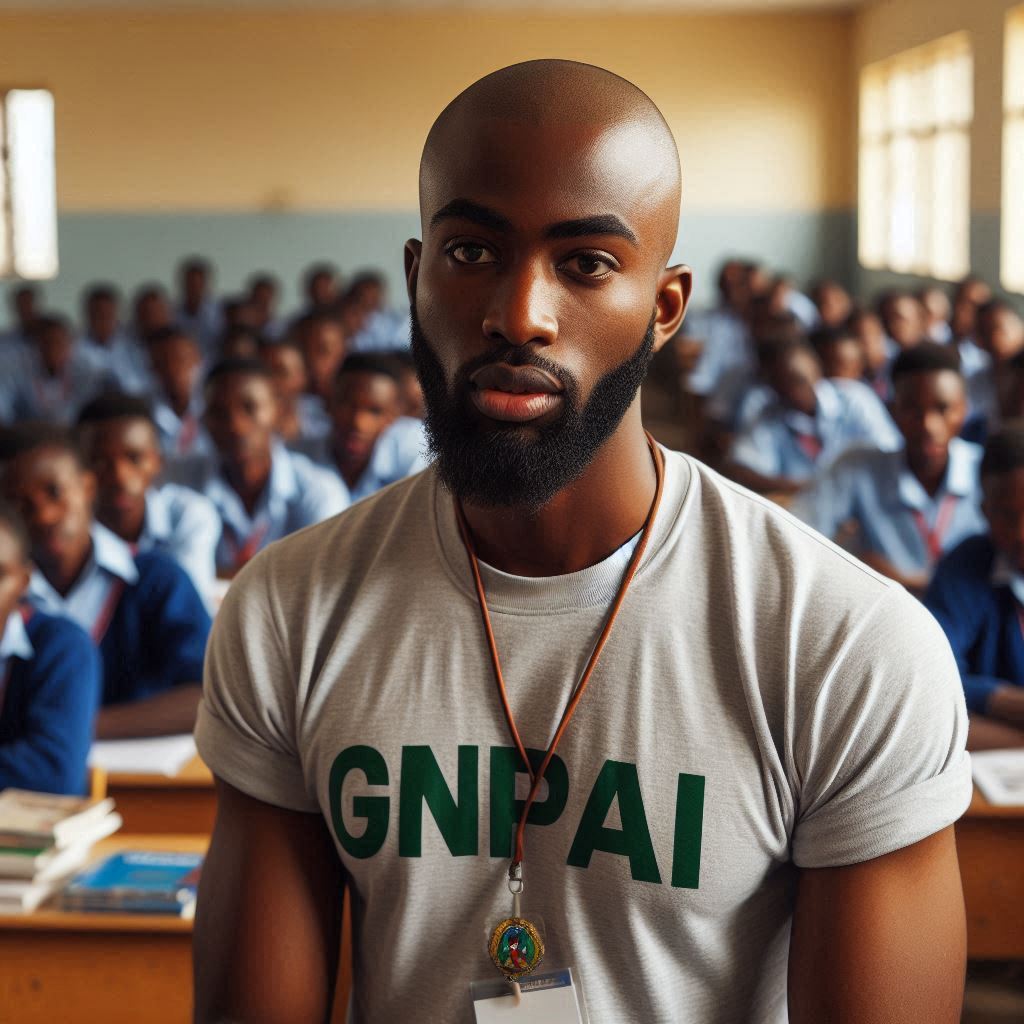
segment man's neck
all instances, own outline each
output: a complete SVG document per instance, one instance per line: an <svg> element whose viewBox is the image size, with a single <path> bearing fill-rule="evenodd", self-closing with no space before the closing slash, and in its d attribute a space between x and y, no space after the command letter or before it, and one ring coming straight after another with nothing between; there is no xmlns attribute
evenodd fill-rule
<svg viewBox="0 0 1024 1024"><path fill-rule="evenodd" d="M225 465L224 470L226 478L241 500L248 514L252 515L269 483L272 469L272 454L268 452L265 456L256 457L240 462Z"/></svg>
<svg viewBox="0 0 1024 1024"><path fill-rule="evenodd" d="M594 565L611 555L643 527L656 491L656 474L636 402L614 435L605 444L581 476L567 486L536 514L524 514L521 509L463 506L477 556L487 564L513 575L540 577L572 573Z"/></svg>
<svg viewBox="0 0 1024 1024"><path fill-rule="evenodd" d="M92 538L87 534L65 557L55 560L50 560L44 557L37 558L37 564L41 573L61 597L66 597L85 570L92 553Z"/></svg>
<svg viewBox="0 0 1024 1024"><path fill-rule="evenodd" d="M908 456L908 466L929 496L934 496L942 486L947 472L949 459L948 450L940 466L929 465L919 460L915 460L912 456Z"/></svg>

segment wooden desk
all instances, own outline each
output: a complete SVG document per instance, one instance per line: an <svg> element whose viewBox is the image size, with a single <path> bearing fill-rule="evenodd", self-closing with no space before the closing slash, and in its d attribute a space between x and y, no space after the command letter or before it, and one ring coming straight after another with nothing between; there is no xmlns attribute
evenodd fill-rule
<svg viewBox="0 0 1024 1024"><path fill-rule="evenodd" d="M212 831L217 807L212 774L197 755L175 776L110 773L108 780L108 795L114 798L117 810L124 820L123 833L155 835L209 835Z"/></svg>
<svg viewBox="0 0 1024 1024"><path fill-rule="evenodd" d="M64 913L49 908L31 914L0 916L0 1024L140 1024L188 1024L192 1010L191 921L157 915ZM97 844L96 857L131 848L205 853L208 836L118 836Z"/></svg>
<svg viewBox="0 0 1024 1024"><path fill-rule="evenodd" d="M966 814L956 826L956 837L967 912L968 956L972 959L1024 959L1024 807L1003 807L991 805L976 789L972 802Z"/></svg>

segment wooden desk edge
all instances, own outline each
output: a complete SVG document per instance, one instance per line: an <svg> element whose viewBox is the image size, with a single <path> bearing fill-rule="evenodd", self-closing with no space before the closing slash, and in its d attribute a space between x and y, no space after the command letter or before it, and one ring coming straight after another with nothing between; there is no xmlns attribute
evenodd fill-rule
<svg viewBox="0 0 1024 1024"><path fill-rule="evenodd" d="M61 911L45 903L41 908L26 914L0 914L0 931L36 931L40 930L94 932L187 933L192 931L192 920L172 915L106 912L83 913ZM203 835L171 835L117 834L96 844L89 861L93 863L115 852L135 849L154 852L206 852L211 837Z"/></svg>

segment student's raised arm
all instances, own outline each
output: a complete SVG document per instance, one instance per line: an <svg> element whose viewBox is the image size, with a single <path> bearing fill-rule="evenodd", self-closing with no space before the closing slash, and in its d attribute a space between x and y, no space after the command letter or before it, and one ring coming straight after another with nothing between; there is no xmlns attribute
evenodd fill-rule
<svg viewBox="0 0 1024 1024"><path fill-rule="evenodd" d="M326 825L320 815L284 809L252 798L217 778L218 813L211 844L202 870L193 943L196 1024L320 1024L328 1019L333 999L340 930L343 872Z"/></svg>
<svg viewBox="0 0 1024 1024"><path fill-rule="evenodd" d="M961 1019L966 951L965 913L953 831L951 826L908 847L865 862L849 866L803 870L799 878L790 945L789 974L789 1018L792 1024L847 1020L865 1024L954 1024Z"/></svg>

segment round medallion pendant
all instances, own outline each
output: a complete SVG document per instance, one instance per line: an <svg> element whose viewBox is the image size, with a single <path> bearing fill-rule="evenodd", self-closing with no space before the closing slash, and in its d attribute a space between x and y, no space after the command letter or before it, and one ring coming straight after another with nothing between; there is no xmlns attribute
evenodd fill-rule
<svg viewBox="0 0 1024 1024"><path fill-rule="evenodd" d="M544 953L544 945L538 931L532 923L520 917L513 917L502 921L494 930L489 945L489 954L496 967L511 980L516 980L532 971L542 960Z"/></svg>

